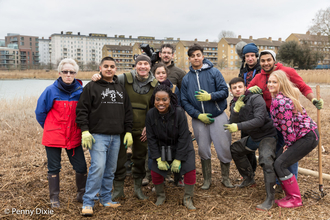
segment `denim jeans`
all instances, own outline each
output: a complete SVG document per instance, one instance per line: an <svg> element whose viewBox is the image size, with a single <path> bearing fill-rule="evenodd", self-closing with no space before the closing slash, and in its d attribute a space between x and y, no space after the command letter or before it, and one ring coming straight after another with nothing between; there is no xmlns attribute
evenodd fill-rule
<svg viewBox="0 0 330 220"><path fill-rule="evenodd" d="M116 170L117 163L119 150L120 146L120 135L92 134L96 142L92 145L92 149L88 151L90 151L91 159L91 163L86 184L86 189L85 193L83 197L83 204L84 206L88 205L94 207L94 199L96 198L96 194L99 193L100 204L105 204L112 201L111 196L111 192L114 178L114 174Z"/></svg>

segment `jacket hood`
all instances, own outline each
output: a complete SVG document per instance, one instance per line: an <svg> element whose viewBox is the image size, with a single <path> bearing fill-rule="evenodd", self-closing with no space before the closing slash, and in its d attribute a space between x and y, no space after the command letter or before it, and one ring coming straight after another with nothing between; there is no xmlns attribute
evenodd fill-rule
<svg viewBox="0 0 330 220"><path fill-rule="evenodd" d="M207 59L204 59L203 61L203 65L199 71L202 71L207 69L211 69L213 67L213 63ZM195 72L195 71L192 67L191 65L190 68L189 68L191 72Z"/></svg>

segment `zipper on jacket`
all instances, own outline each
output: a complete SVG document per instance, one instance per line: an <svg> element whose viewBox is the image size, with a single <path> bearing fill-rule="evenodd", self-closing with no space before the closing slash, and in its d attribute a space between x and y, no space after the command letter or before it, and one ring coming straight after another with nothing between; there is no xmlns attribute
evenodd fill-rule
<svg viewBox="0 0 330 220"><path fill-rule="evenodd" d="M221 112L221 110L217 102L215 100L215 105L217 109Z"/></svg>
<svg viewBox="0 0 330 220"><path fill-rule="evenodd" d="M198 87L200 91L201 89L199 79L199 74L197 70L195 70L196 75L197 79ZM201 104L203 113L205 113L203 102L201 100Z"/></svg>

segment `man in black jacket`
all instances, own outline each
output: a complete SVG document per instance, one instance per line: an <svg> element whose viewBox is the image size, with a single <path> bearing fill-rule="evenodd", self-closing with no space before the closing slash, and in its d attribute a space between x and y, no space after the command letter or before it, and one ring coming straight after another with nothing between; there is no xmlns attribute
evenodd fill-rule
<svg viewBox="0 0 330 220"><path fill-rule="evenodd" d="M102 78L96 82L90 81L84 88L76 108L76 123L81 128L82 134L82 146L89 149L91 157L91 164L86 184L86 191L83 197L82 215L93 215L94 198L99 194L99 201L101 206L117 208L120 204L112 201L111 192L115 173L117 165L118 155L121 142L119 134L126 133L124 138L123 143L129 146L133 144L132 132L133 122L133 111L129 97L123 85L119 84L116 74L116 67L114 59L110 57L106 57L101 60L100 69Z"/></svg>
<svg viewBox="0 0 330 220"><path fill-rule="evenodd" d="M231 106L230 124L224 125L226 130L233 132L240 130L249 135L235 142L231 146L231 151L232 157L240 174L244 177L243 182L237 187L241 188L255 184L254 176L254 172L250 163L247 157L248 154L259 148L259 164L263 167L265 185L267 196L266 200L261 204L256 206L258 210L268 210L272 207L274 200L275 189L274 189L276 178L274 170L274 166L276 143L276 131L271 120L268 115L265 102L260 94L253 94L248 91L244 85L244 81L242 78L236 77L229 82L230 90L234 96Z"/></svg>

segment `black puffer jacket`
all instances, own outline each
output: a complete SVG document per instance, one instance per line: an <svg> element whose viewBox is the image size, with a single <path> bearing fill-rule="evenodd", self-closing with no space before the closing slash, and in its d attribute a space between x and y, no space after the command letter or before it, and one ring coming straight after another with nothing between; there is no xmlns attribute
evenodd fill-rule
<svg viewBox="0 0 330 220"><path fill-rule="evenodd" d="M266 137L274 137L277 133L272 121L268 114L266 107L266 104L262 96L258 94L254 94L250 93L251 94L246 95L244 99L245 106L240 109L239 113L235 112L234 109L235 103L231 104L231 108L230 123L237 123L238 129L243 131L244 133L249 135L255 141L259 141Z"/></svg>

